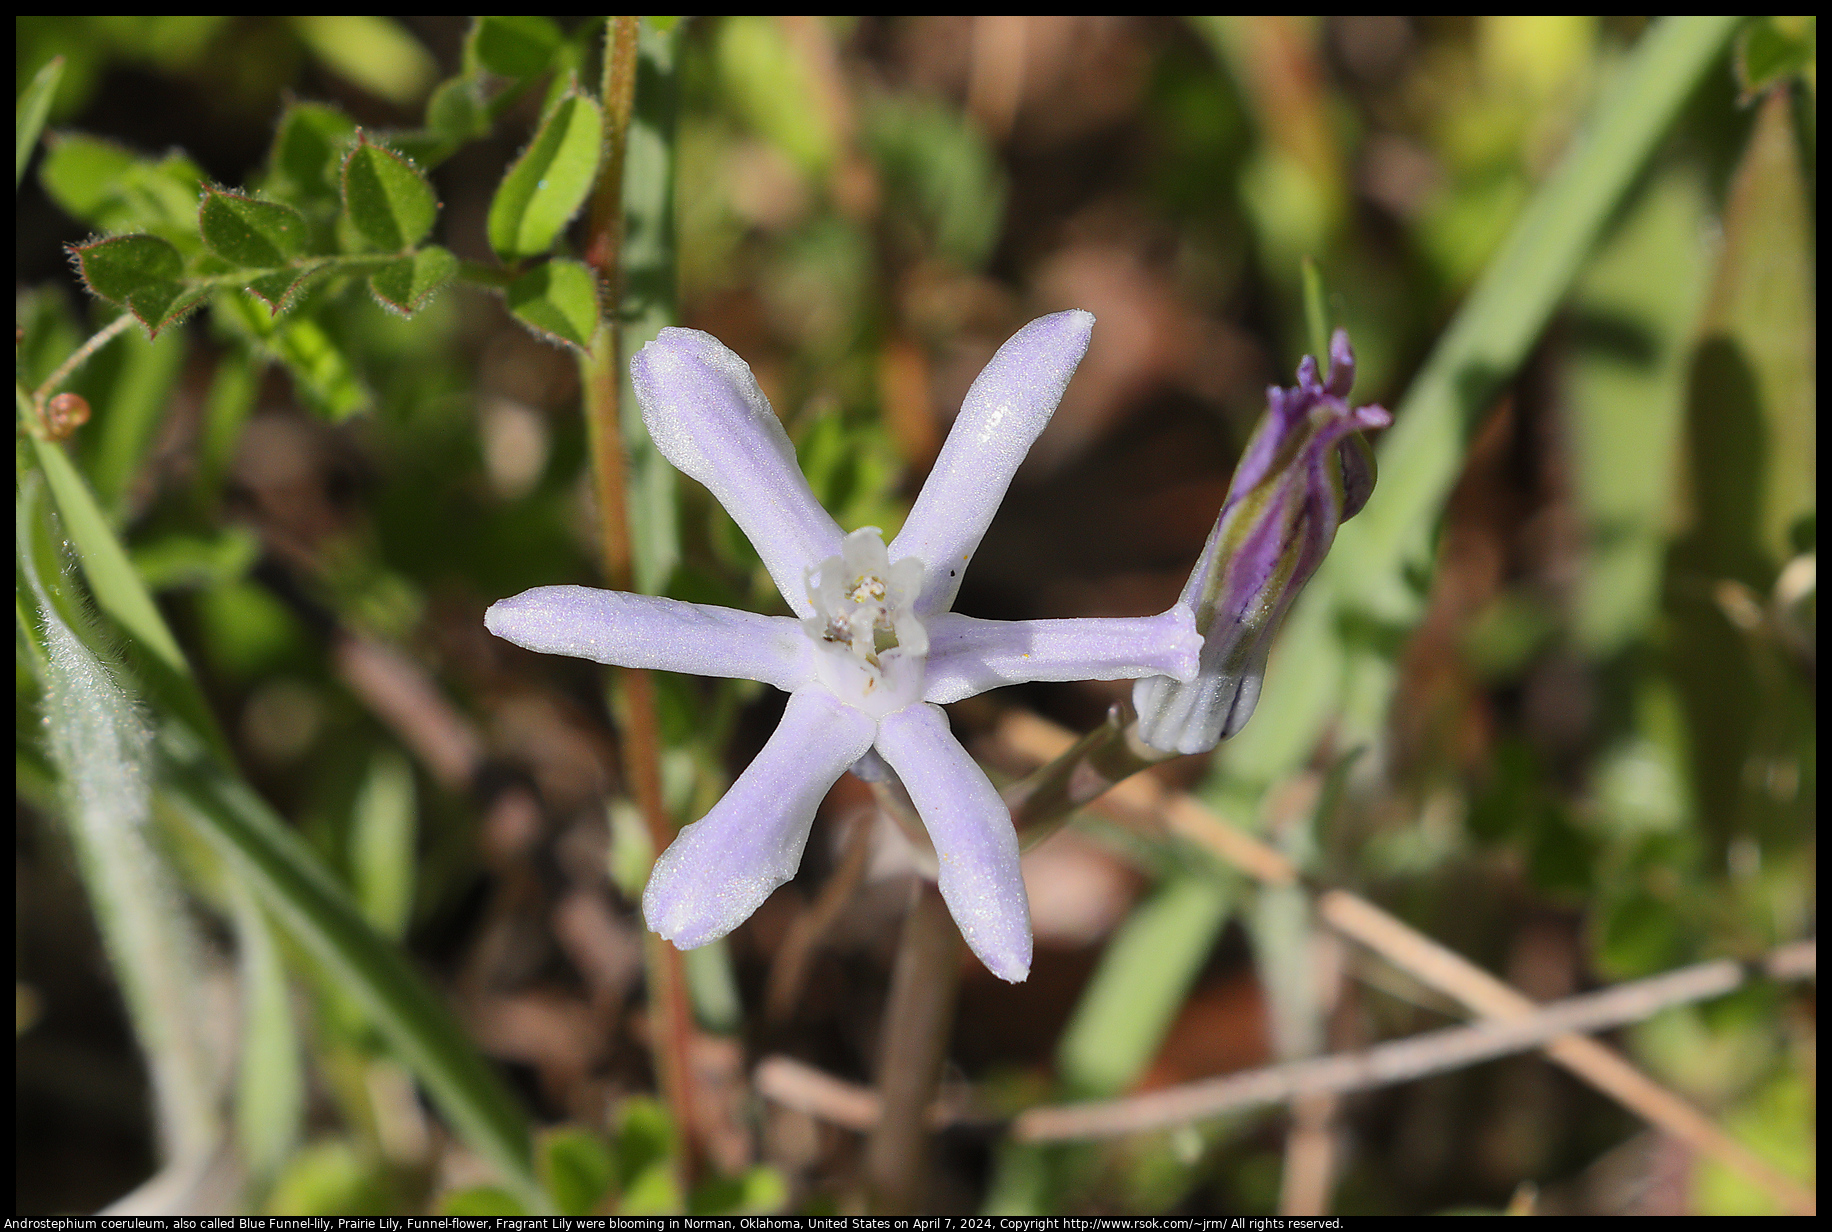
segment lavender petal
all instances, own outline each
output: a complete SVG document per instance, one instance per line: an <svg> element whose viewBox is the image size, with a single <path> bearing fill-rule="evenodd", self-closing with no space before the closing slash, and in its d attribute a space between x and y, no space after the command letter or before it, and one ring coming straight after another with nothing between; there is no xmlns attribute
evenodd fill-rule
<svg viewBox="0 0 1832 1232"><path fill-rule="evenodd" d="M813 646L796 620L656 597L571 585L538 587L491 605L484 617L489 631L531 651L580 657L607 664L706 676L760 680L790 693L815 679Z"/></svg>
<svg viewBox="0 0 1832 1232"><path fill-rule="evenodd" d="M935 465L889 553L892 562L912 557L924 562L924 578L916 609L921 616L946 610L952 604L965 569L1005 495L1014 473L1054 412L1089 343L1094 317L1085 311L1071 310L1033 320L1004 344L972 385Z"/></svg>
<svg viewBox="0 0 1832 1232"><path fill-rule="evenodd" d="M947 612L929 619L930 648L924 700L942 705L1006 685L1031 681L1102 680L1160 676L1186 681L1195 674L1202 645L1190 610L1180 604L1157 616L1132 618L990 621Z"/></svg>
<svg viewBox="0 0 1832 1232"><path fill-rule="evenodd" d="M648 927L684 950L695 948L722 937L750 916L775 888L792 878L799 865L816 809L837 777L872 745L874 721L816 687L792 694L779 727L733 786L703 819L683 828L655 865L642 899Z"/></svg>
<svg viewBox="0 0 1832 1232"><path fill-rule="evenodd" d="M940 891L968 946L994 974L1011 983L1024 981L1031 966L1032 944L1028 900L1019 865L1019 845L1006 808L984 772L951 735L945 714L937 706L917 703L880 720L877 749L905 784L937 852Z"/></svg>
<svg viewBox="0 0 1832 1232"><path fill-rule="evenodd" d="M745 362L706 332L670 327L641 349L631 363L632 378L645 423L658 449L673 465L707 487L752 542L792 611L804 618L814 613L805 591L805 569L840 552L841 529L816 500L798 464L792 444Z"/></svg>

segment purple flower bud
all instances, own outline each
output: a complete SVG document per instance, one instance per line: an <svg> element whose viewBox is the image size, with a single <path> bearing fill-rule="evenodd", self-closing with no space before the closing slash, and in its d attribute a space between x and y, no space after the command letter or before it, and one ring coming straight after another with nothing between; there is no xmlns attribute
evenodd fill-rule
<svg viewBox="0 0 1832 1232"><path fill-rule="evenodd" d="M1286 611L1328 552L1340 524L1361 510L1371 494L1376 476L1373 453L1361 432L1390 425L1391 415L1378 405L1351 409L1346 400L1353 383L1354 357L1345 331L1338 329L1331 338L1329 378L1320 383L1315 360L1307 355L1299 365L1296 388L1268 387L1268 409L1244 451L1216 524L1180 598L1204 640L1197 677L1185 684L1163 676L1140 679L1133 688L1139 735L1148 744L1167 752L1202 753L1242 729L1258 701L1272 638Z"/></svg>

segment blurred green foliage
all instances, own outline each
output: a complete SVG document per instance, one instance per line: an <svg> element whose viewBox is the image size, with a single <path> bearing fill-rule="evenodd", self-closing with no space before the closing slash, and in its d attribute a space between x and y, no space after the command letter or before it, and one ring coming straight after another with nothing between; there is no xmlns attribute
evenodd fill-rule
<svg viewBox="0 0 1832 1232"><path fill-rule="evenodd" d="M1039 567L1083 506L1162 497L1123 530L1173 593L1214 509L1178 521L1177 437L1142 480L1099 469L1185 411L1230 451L1326 320L1349 328L1361 363L1355 396L1400 410L1377 499L1290 621L1257 722L1218 756L1199 793L1324 878L1358 886L1488 968L1555 990L1811 936L1815 913L1816 18L1665 25L1593 17L1030 19L1013 61L990 19L645 19L623 196L625 285L603 284L581 243L603 143L598 24L520 14L453 27L370 18L21 17L15 27L22 232L70 241L76 276L18 293L19 476L46 596L19 582L20 799L41 813L78 771L38 746L35 720L70 721L69 680L45 669L53 620L121 681L154 728L150 841L234 943L241 1056L217 1078L254 1209L289 1214L753 1213L851 1202L848 1156L822 1140L681 1180L682 1149L616 994L589 1004L610 1041L564 1100L538 1063L542 1131L415 968L431 962L457 986L550 921L542 883L574 850L542 831L543 870L496 855L477 783L443 778L400 720L363 699L334 650L356 637L401 647L477 739L533 783L554 834L602 833L623 937L654 847L600 758L620 719L597 679L487 647L481 606L530 585L597 581L598 529L574 362L614 329L626 355L670 323L707 327L746 356L788 427L815 495L846 525L897 530L978 354L1039 310L1091 306L1102 322L1065 416L1090 435L1020 497L1072 476L1041 534L981 565L985 603L1033 616L1068 592ZM1325 1010L1306 899L1253 891L1187 848L1086 822L1082 832L1147 885L1055 1007L1025 1010L1062 1034L969 1073L995 1104L1127 1092L1233 1021L1212 1018L1221 967L1256 962L1269 1050L1291 1056L1435 1023L1444 1005L1372 973L1348 1010ZM1354 1107L1337 1209L1386 1213L1505 1202L1523 1179L1566 1191L1629 1127L1565 1090L1514 1098L1501 1066ZM1002 1147L949 1200L1001 1213L1274 1211L1280 1195L1280 1122L1246 1117L1103 1145ZM1653 1017L1625 1037L1632 1055L1784 1170L1811 1177L1815 1134L1811 1011L1782 989ZM777 612L769 576L723 511L659 461L623 387L638 589ZM679 822L700 816L743 763L765 692L740 683L659 679L665 795ZM687 973L701 1026L755 1061L759 941L697 951ZM70 377L93 416L65 445L36 432L30 394L120 309L138 319ZM150 139L140 109L164 92L272 140L227 183L211 126ZM1684 1199L1699 1213L1754 1213L1771 1199L1701 1163ZM459 1150L429 1125L415 1083L497 1180L448 1188L433 1163ZM768 1040L870 1069L851 1019ZM1628 97L1656 39L1688 67ZM513 985L573 962L544 940ZM156 1070L160 1010L128 1005ZM1139 594L1088 564L1087 590ZM1599 130L1619 143L1566 163Z"/></svg>

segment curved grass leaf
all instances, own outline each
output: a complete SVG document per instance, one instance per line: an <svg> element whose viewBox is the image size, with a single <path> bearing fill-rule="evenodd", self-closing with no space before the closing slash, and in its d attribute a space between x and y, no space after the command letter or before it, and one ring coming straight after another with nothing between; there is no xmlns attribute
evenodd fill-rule
<svg viewBox="0 0 1832 1232"><path fill-rule="evenodd" d="M36 533L40 515L36 481L22 487L16 522L17 561L32 601L42 653L30 657L40 679L48 751L57 776L63 816L104 945L149 1065L163 1150L172 1161L192 1161L208 1155L221 1135L212 1062L196 1025L201 1022L199 942L164 860L148 840L150 731L138 707L111 670L67 624L42 579Z"/></svg>
<svg viewBox="0 0 1832 1232"><path fill-rule="evenodd" d="M1112 1095L1129 1088L1151 1062L1230 915L1234 900L1227 884L1201 871L1173 878L1130 916L1111 940L1057 1047L1058 1071L1076 1095Z"/></svg>
<svg viewBox="0 0 1832 1232"><path fill-rule="evenodd" d="M336 879L252 790L205 758L179 732L167 728L162 741L170 769L166 788L177 810L226 858L292 937L335 975L385 1038L396 1055L410 1067L452 1125L478 1153L494 1165L525 1203L540 1211L549 1203L533 1175L531 1136L525 1118L457 1022L400 949L375 932Z"/></svg>
<svg viewBox="0 0 1832 1232"><path fill-rule="evenodd" d="M40 69L19 96L16 106L16 189L22 180L24 171L48 116L64 67L64 58L56 55Z"/></svg>
<svg viewBox="0 0 1832 1232"><path fill-rule="evenodd" d="M539 266L514 280L506 289L504 297L513 316L538 336L555 343L583 350L588 347L599 318L599 290L596 278L588 268L579 262L557 259Z"/></svg>
<svg viewBox="0 0 1832 1232"><path fill-rule="evenodd" d="M595 177L602 148L602 118L596 101L571 89L550 110L531 144L510 168L497 189L488 216L488 237L493 249L505 262L545 254L586 199Z"/></svg>
<svg viewBox="0 0 1832 1232"><path fill-rule="evenodd" d="M238 267L249 269L274 269L304 253L307 239L307 225L303 216L289 206L207 187L199 207L199 231L207 248Z"/></svg>
<svg viewBox="0 0 1832 1232"><path fill-rule="evenodd" d="M446 249L436 246L427 246L389 263L371 276L370 287L379 302L385 307L403 316L410 316L421 308L431 296L455 278L459 267L456 257Z"/></svg>
<svg viewBox="0 0 1832 1232"><path fill-rule="evenodd" d="M423 240L437 219L438 203L431 186L417 167L397 153L369 141L359 130L356 144L345 159L342 172L342 188L345 212L352 227L369 244L380 251L397 251L411 247Z"/></svg>
<svg viewBox="0 0 1832 1232"><path fill-rule="evenodd" d="M129 636L141 653L134 664L153 699L185 722L227 762L229 749L180 649L91 492L60 445L32 437L32 451L96 604Z"/></svg>

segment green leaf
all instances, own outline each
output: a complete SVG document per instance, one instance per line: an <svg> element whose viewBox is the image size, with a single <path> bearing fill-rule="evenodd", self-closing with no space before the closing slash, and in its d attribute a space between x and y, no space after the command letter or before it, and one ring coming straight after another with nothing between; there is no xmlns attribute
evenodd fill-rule
<svg viewBox="0 0 1832 1232"><path fill-rule="evenodd" d="M150 736L136 702L109 668L65 621L41 576L42 515L41 490L34 477L21 486L16 518L17 561L34 614L41 653L26 656L40 679L48 753L58 775L64 820L100 934L149 1067L163 1150L175 1158L196 1159L210 1151L220 1133L212 1061L198 1025L201 1021L201 945L164 859L148 841Z"/></svg>
<svg viewBox="0 0 1832 1232"><path fill-rule="evenodd" d="M33 437L32 446L68 535L72 540L98 606L139 642L174 671L189 676L189 667L176 642L84 482L70 462L62 446Z"/></svg>
<svg viewBox="0 0 1832 1232"><path fill-rule="evenodd" d="M207 187L199 209L199 230L206 246L229 263L247 269L274 269L305 253L308 227L303 216L293 207Z"/></svg>
<svg viewBox="0 0 1832 1232"><path fill-rule="evenodd" d="M266 914L242 878L228 878L233 898L241 999L241 1033L235 1101L235 1132L242 1162L258 1179L275 1176L293 1149L303 1124L305 1097L304 1073L287 980Z"/></svg>
<svg viewBox="0 0 1832 1232"><path fill-rule="evenodd" d="M540 1174L561 1213L568 1215L584 1215L593 1213L609 1192L616 1179L616 1165L607 1143L597 1133L574 1127L560 1127L546 1133L540 1142L537 1163Z"/></svg>
<svg viewBox="0 0 1832 1232"><path fill-rule="evenodd" d="M1314 356L1321 373L1327 373L1329 361L1330 316L1327 292L1320 269L1315 260L1307 255L1301 260L1301 282L1309 353Z"/></svg>
<svg viewBox="0 0 1832 1232"><path fill-rule="evenodd" d="M410 316L421 308L433 294L456 277L459 265L455 256L443 247L427 246L389 263L371 276L370 286L377 299L386 307L404 316Z"/></svg>
<svg viewBox="0 0 1832 1232"><path fill-rule="evenodd" d="M714 54L722 88L746 121L761 135L778 147L811 177L823 174L837 159L841 144L834 117L823 102L815 69L790 41L781 23L771 16L734 14L719 22Z"/></svg>
<svg viewBox="0 0 1832 1232"><path fill-rule="evenodd" d="M277 1180L260 1213L269 1216L295 1217L316 1216L382 1216L390 1210L388 1188L381 1162L346 1139L335 1139L312 1144L295 1155Z"/></svg>
<svg viewBox="0 0 1832 1232"><path fill-rule="evenodd" d="M344 161L342 178L345 213L356 232L376 250L399 251L419 243L431 229L438 214L438 202L428 181L412 163L390 150L372 143L359 131L356 144Z"/></svg>
<svg viewBox="0 0 1832 1232"><path fill-rule="evenodd" d="M676 143L679 85L675 69L682 25L669 19L643 18L639 29L636 92L624 157L622 264L620 273L622 302L614 308L620 321L620 354L633 356L665 327L677 324ZM626 487L637 590L651 594L663 593L679 562L678 472L660 454L638 416L622 416L623 442L630 468ZM624 406L636 405L626 363L614 377L623 384Z"/></svg>
<svg viewBox="0 0 1832 1232"><path fill-rule="evenodd" d="M308 315L279 320L264 304L244 296L224 293L213 299L213 319L245 335L261 349L287 366L300 396L318 412L333 420L342 420L368 407L372 398L337 341L320 322Z"/></svg>
<svg viewBox="0 0 1832 1232"><path fill-rule="evenodd" d="M590 96L570 91L562 97L545 118L532 143L510 168L498 187L489 212L487 230L491 246L505 262L546 253L589 194L602 152L602 123L599 105Z"/></svg>
<svg viewBox="0 0 1832 1232"><path fill-rule="evenodd" d="M460 141L487 135L491 125L489 112L482 98L478 80L472 75L462 75L442 83L430 98L426 110L426 124L429 129L449 139Z"/></svg>
<svg viewBox="0 0 1832 1232"><path fill-rule="evenodd" d="M131 235L110 238L71 248L86 284L99 296L128 308L152 336L178 320L202 302L203 288L188 288L179 280L183 272L183 258L176 248L166 241L152 235Z"/></svg>
<svg viewBox="0 0 1832 1232"><path fill-rule="evenodd" d="M490 1163L530 1206L545 1208L549 1202L533 1176L531 1139L526 1119L458 1023L399 948L375 933L332 873L319 862L300 837L245 784L198 755L179 732L165 730L170 797L183 817L246 879L261 903L298 943L331 972L385 1038L394 1054L410 1067L457 1132Z"/></svg>
<svg viewBox="0 0 1832 1232"><path fill-rule="evenodd" d="M103 208L117 196L119 184L136 160L131 152L116 144L84 135L53 133L47 141L47 154L39 169L40 182L52 200L73 217L86 222L99 223Z"/></svg>
<svg viewBox="0 0 1832 1232"><path fill-rule="evenodd" d="M156 287L178 284L183 275L183 258L176 248L163 239L148 235L129 235L95 241L88 244L73 246L70 251L77 258L82 278L95 294L112 302L125 304L134 293Z"/></svg>
<svg viewBox="0 0 1832 1232"><path fill-rule="evenodd" d="M64 57L56 55L38 71L16 101L16 189L22 180L24 171L48 116L64 67Z"/></svg>
<svg viewBox="0 0 1832 1232"><path fill-rule="evenodd" d="M333 203L339 198L338 178L344 151L356 134L356 125L350 117L334 107L317 103L293 103L282 115L270 153L267 187L274 194L301 203Z"/></svg>
<svg viewBox="0 0 1832 1232"><path fill-rule="evenodd" d="M1058 1045L1057 1062L1062 1079L1074 1094L1088 1096L1111 1095L1130 1087L1152 1060L1228 917L1232 903L1227 887L1210 875L1198 872L1174 878L1136 909L1110 941Z"/></svg>
<svg viewBox="0 0 1832 1232"><path fill-rule="evenodd" d="M365 916L383 935L399 941L405 935L412 909L415 869L416 793L412 769L396 751L383 749L377 753L355 801L350 832L350 867L356 894Z"/></svg>
<svg viewBox="0 0 1832 1232"><path fill-rule="evenodd" d="M202 173L196 164L182 154L172 153L157 161L141 158L115 144L85 135L52 133L46 140L47 153L39 168L40 181L49 196L73 216L108 233L150 232L194 251Z"/></svg>
<svg viewBox="0 0 1832 1232"><path fill-rule="evenodd" d="M1742 101L1746 103L1770 88L1810 71L1816 56L1816 16L1761 16L1746 24L1737 41L1734 63Z"/></svg>
<svg viewBox="0 0 1832 1232"><path fill-rule="evenodd" d="M296 269L282 269L253 278L247 283L245 290L259 298L274 315L280 315L292 307L310 280L307 274Z"/></svg>
<svg viewBox="0 0 1832 1232"><path fill-rule="evenodd" d="M519 277L506 288L505 298L512 315L535 334L551 342L583 350L587 348L597 325L600 311L598 283L590 269L578 262L556 258Z"/></svg>
<svg viewBox="0 0 1832 1232"><path fill-rule="evenodd" d="M131 333L91 360L79 387L94 409L94 422L82 437L84 468L98 499L117 525L124 519L128 494L167 413L189 347L182 335L174 334L154 340Z"/></svg>
<svg viewBox="0 0 1832 1232"><path fill-rule="evenodd" d="M539 15L478 16L467 38L467 58L497 76L518 79L532 76L547 68L564 40L564 34L550 18Z"/></svg>
<svg viewBox="0 0 1832 1232"><path fill-rule="evenodd" d="M246 575L259 558L262 549L259 537L246 526L231 525L211 539L180 533L169 534L135 548L130 558L148 588L154 592L210 586L236 580Z"/></svg>
<svg viewBox="0 0 1832 1232"><path fill-rule="evenodd" d="M431 53L406 29L393 19L371 15L312 15L292 17L293 27L315 54L340 76L397 105L406 105L419 97L432 80L437 69Z"/></svg>
<svg viewBox="0 0 1832 1232"><path fill-rule="evenodd" d="M502 1188L484 1186L452 1191L441 1197L436 1213L442 1217L466 1217L475 1218L498 1217L523 1217L530 1214L529 1208L512 1193Z"/></svg>

